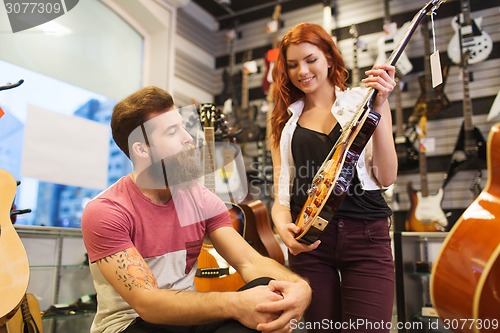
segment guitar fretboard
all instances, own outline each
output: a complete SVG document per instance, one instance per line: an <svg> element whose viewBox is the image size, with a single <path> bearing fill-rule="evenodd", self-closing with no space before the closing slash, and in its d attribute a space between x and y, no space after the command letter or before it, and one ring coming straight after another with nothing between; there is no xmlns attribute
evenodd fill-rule
<svg viewBox="0 0 500 333"><path fill-rule="evenodd" d="M466 42L468 38L473 38L472 28L470 29L461 29L459 31L459 39L461 54L461 72L463 83L463 94L464 136L464 151L468 156L476 150L476 144L473 133L474 129L472 118L472 105L469 86L470 80L470 73L468 69L468 63L470 54L470 50L468 50L463 46ZM461 2L463 20L462 27L471 27L472 22L469 1L463 0Z"/></svg>
<svg viewBox="0 0 500 333"><path fill-rule="evenodd" d="M396 130L396 138L401 138L404 134L404 114L402 106L401 93L400 81L397 77L396 80L396 85L394 89L395 114Z"/></svg>
<svg viewBox="0 0 500 333"><path fill-rule="evenodd" d="M215 173L215 156L214 158L215 150L215 142L214 127L204 127L205 137L206 144L204 152L204 184L207 189L214 193L216 189L215 178L214 171Z"/></svg>
<svg viewBox="0 0 500 333"><path fill-rule="evenodd" d="M352 87L358 87L360 82L360 76L358 62L359 40L359 33L358 33L356 25L352 25L349 31L351 35L353 38L353 58L352 79Z"/></svg>

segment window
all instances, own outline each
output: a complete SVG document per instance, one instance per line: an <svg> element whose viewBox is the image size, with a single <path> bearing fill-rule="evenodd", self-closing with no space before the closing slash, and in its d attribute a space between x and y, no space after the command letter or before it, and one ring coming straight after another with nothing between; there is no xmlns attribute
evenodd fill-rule
<svg viewBox="0 0 500 333"><path fill-rule="evenodd" d="M5 32L0 35L2 50L0 57L0 85L24 79L25 81L20 87L0 92L0 106L6 114L0 119L0 167L12 173L21 183L17 190L15 203L18 209L32 209L31 214L18 215L16 224L70 227L79 227L81 212L86 202L101 190L42 182L37 179L20 177L25 122L28 108L33 105L52 111L109 124L112 109L116 101L141 87L143 71L143 38L116 14L98 0L79 1L75 8L59 18L40 26L12 34L4 7L0 5L0 29ZM108 175L109 185L131 170L129 161L110 139L110 151Z"/></svg>

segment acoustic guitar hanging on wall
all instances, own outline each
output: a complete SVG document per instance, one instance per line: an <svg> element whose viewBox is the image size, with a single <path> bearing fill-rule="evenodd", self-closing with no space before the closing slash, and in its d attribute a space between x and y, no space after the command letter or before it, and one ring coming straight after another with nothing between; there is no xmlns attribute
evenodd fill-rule
<svg viewBox="0 0 500 333"><path fill-rule="evenodd" d="M0 254L0 294L0 326L2 326L17 310L27 290L30 274L28 258L22 242L12 224L10 214L13 201L15 197L17 185L16 181L10 173L0 168Z"/></svg>

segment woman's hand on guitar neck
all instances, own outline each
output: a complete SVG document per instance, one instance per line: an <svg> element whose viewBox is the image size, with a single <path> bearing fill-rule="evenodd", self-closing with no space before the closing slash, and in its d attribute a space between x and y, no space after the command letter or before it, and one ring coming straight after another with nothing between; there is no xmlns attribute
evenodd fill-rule
<svg viewBox="0 0 500 333"><path fill-rule="evenodd" d="M308 245L298 242L295 238L300 232L302 229L292 222L292 217L290 211L284 207L276 209L277 208L273 207L273 221L280 236L282 241L286 246L292 255L296 255L303 252L308 252L313 250L317 248L320 244L320 240L318 240L312 244Z"/></svg>
<svg viewBox="0 0 500 333"><path fill-rule="evenodd" d="M395 68L396 67L384 64L382 65L377 65L364 73L368 76L362 81L366 87L375 89L378 93L372 106L374 110L380 112L382 106L387 100L390 94L396 86L395 77Z"/></svg>

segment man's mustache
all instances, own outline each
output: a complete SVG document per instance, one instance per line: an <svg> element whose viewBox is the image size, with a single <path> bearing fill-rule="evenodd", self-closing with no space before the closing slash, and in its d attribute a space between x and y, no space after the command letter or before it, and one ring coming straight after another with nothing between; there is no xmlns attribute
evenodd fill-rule
<svg viewBox="0 0 500 333"><path fill-rule="evenodd" d="M165 186L173 186L194 181L200 178L211 174L233 162L240 150L232 144L226 143L218 144L217 149L212 146L201 146L197 147L193 144L189 144L179 153L155 160L138 175L137 182L139 186L143 185L149 188L165 188ZM225 156L221 158L220 148L225 151Z"/></svg>

